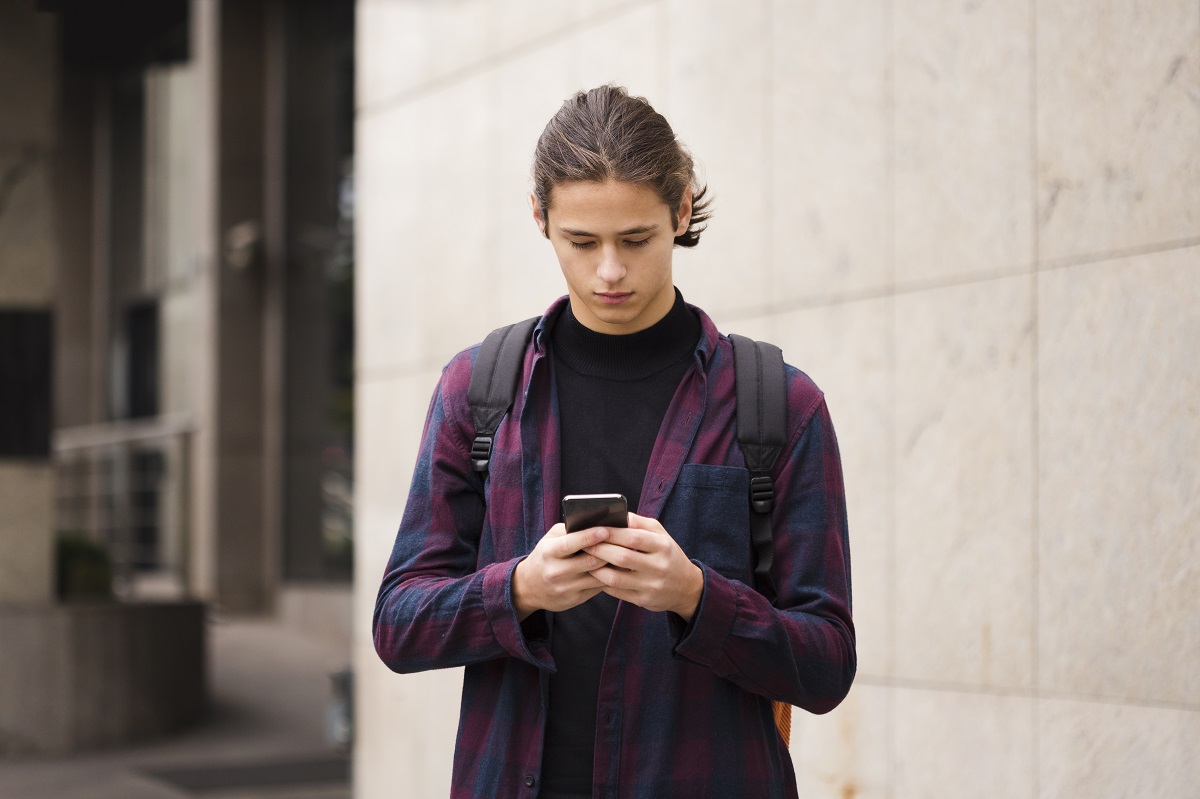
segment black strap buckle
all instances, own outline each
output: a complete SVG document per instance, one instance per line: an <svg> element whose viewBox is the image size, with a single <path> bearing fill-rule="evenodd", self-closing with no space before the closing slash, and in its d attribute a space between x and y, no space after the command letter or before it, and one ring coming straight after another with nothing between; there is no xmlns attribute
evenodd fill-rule
<svg viewBox="0 0 1200 799"><path fill-rule="evenodd" d="M750 482L750 502L754 511L761 514L770 514L772 510L774 501L774 492L773 481L770 476L758 476L752 478Z"/></svg>
<svg viewBox="0 0 1200 799"><path fill-rule="evenodd" d="M470 455L474 469L478 472L485 472L487 471L493 446L493 438L490 436L483 436L481 435L474 438Z"/></svg>

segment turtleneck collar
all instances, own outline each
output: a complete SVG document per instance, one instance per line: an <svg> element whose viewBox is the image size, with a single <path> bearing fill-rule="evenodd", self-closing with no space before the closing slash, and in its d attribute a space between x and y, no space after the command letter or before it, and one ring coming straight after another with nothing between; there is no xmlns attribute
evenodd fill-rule
<svg viewBox="0 0 1200 799"><path fill-rule="evenodd" d="M572 370L584 375L619 381L634 381L644 379L669 367L693 352L702 331L700 319L685 303L677 287L675 301L667 315L649 328L632 334L614 335L599 333L584 326L572 313L569 301L551 332L554 356Z"/></svg>

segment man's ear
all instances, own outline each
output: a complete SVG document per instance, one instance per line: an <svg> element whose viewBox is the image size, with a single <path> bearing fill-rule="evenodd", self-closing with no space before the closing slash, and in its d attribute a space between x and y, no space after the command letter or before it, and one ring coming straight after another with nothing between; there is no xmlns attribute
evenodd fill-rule
<svg viewBox="0 0 1200 799"><path fill-rule="evenodd" d="M530 196L530 200L533 218L543 236L549 238L545 216L535 194L531 191Z"/></svg>
<svg viewBox="0 0 1200 799"><path fill-rule="evenodd" d="M693 196L691 187L688 186L683 193L677 213L677 218L678 222L675 232L676 237L683 235L689 227L693 208L692 202Z"/></svg>

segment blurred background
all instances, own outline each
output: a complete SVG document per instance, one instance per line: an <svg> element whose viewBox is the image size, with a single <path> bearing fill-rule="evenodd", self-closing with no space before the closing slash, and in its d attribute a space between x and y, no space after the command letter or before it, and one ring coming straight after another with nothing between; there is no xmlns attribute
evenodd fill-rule
<svg viewBox="0 0 1200 799"><path fill-rule="evenodd" d="M693 152L715 198L715 216L698 249L675 256L676 285L724 329L774 341L826 391L842 448L850 515L860 676L845 703L826 717L797 715L792 747L802 797L1196 797L1200 778L1200 18L1192 0L753 0L110 0L0 0L0 797L433 797L447 795L462 674L453 670L398 677L379 663L370 640L371 607L402 511L429 396L444 362L496 326L542 312L564 289L554 256L530 219L528 163L542 126L575 89L614 81L651 100Z"/></svg>
<svg viewBox="0 0 1200 799"><path fill-rule="evenodd" d="M0 10L0 656L0 797L237 795L260 782L282 792L301 787L348 796L351 719L350 636L353 547L354 3L329 2L190 2L186 0L1 0Z"/></svg>

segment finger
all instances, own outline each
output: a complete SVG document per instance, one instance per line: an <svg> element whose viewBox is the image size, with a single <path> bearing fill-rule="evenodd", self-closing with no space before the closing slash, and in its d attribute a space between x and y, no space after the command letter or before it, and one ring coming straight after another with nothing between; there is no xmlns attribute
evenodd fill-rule
<svg viewBox="0 0 1200 799"><path fill-rule="evenodd" d="M596 558L599 562L595 568L609 564L625 569L635 569L644 557L643 553L627 547L607 542L603 542L587 548L585 552Z"/></svg>
<svg viewBox="0 0 1200 799"><path fill-rule="evenodd" d="M636 605L640 606L638 599L638 595L634 592L621 589L611 588L606 588L600 591L616 599Z"/></svg>
<svg viewBox="0 0 1200 799"><path fill-rule="evenodd" d="M666 534L666 531L662 524L656 519L640 516L631 512L627 514L628 519L627 528L645 530L662 534Z"/></svg>
<svg viewBox="0 0 1200 799"><path fill-rule="evenodd" d="M610 566L605 566L591 572L591 575L603 586L606 593L610 589L626 589L630 587L630 580L629 573Z"/></svg>
<svg viewBox="0 0 1200 799"><path fill-rule="evenodd" d="M587 574L599 568L609 565L607 561L596 555L585 550L573 556L563 559L572 574Z"/></svg>
<svg viewBox="0 0 1200 799"><path fill-rule="evenodd" d="M604 588L605 584L596 577L594 572L587 572L566 577L558 581L555 585L555 590L561 595L567 595L592 590L599 590Z"/></svg>
<svg viewBox="0 0 1200 799"><path fill-rule="evenodd" d="M608 539L610 535L610 529L597 527L565 534L552 542L552 554L560 558L566 558L574 556L586 547L594 545Z"/></svg>
<svg viewBox="0 0 1200 799"><path fill-rule="evenodd" d="M608 543L639 552L648 552L660 550L665 543L661 540L664 534L645 528L612 528L607 539Z"/></svg>
<svg viewBox="0 0 1200 799"><path fill-rule="evenodd" d="M581 593L590 591L594 592L602 589L606 586L590 572L565 574L547 575L547 589L550 594L561 599L570 599Z"/></svg>
<svg viewBox="0 0 1200 799"><path fill-rule="evenodd" d="M597 584L599 585L589 587L581 591L577 596L579 600L579 604L581 604L604 592L605 588L602 584Z"/></svg>
<svg viewBox="0 0 1200 799"><path fill-rule="evenodd" d="M581 575L588 575L596 569L608 565L606 561L584 551L570 556L549 559L545 567L546 580L563 585L573 585L574 581Z"/></svg>
<svg viewBox="0 0 1200 799"><path fill-rule="evenodd" d="M605 590L605 586L592 578L589 583L574 587L570 590L564 590L554 593L549 609L553 611L560 611L570 609L586 602Z"/></svg>

